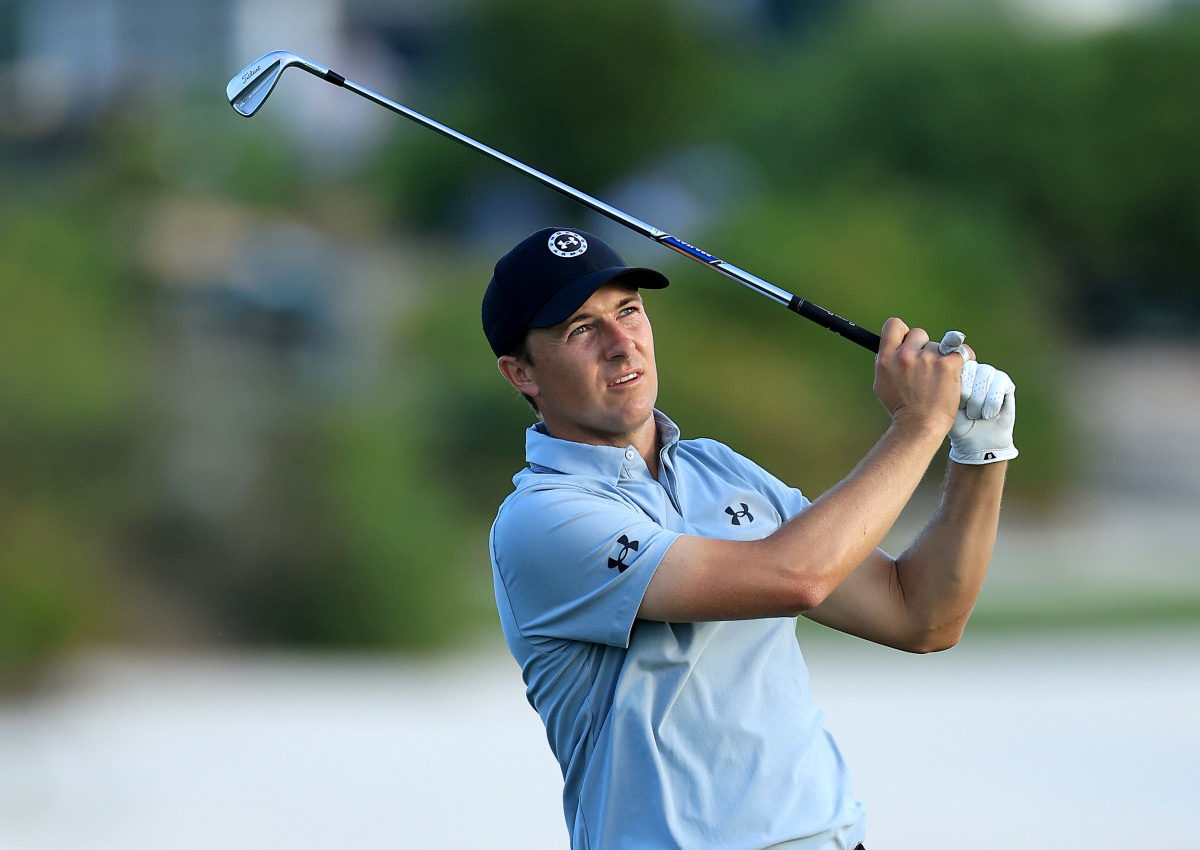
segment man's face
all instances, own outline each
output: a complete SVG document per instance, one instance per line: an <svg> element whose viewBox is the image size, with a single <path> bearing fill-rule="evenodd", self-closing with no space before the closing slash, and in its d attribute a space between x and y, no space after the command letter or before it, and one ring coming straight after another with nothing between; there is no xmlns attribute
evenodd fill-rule
<svg viewBox="0 0 1200 850"><path fill-rule="evenodd" d="M528 385L517 388L534 397L551 436L595 445L638 445L654 436L653 412L658 386L651 326L637 290L618 281L601 287L567 320L550 328L530 329L528 340L532 363L523 363Z"/></svg>

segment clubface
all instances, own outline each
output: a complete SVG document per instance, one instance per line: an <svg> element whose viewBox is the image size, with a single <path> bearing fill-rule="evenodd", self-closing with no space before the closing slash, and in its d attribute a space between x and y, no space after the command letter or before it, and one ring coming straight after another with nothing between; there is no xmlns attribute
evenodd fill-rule
<svg viewBox="0 0 1200 850"><path fill-rule="evenodd" d="M282 50L265 55L248 66L230 80L227 86L227 96L234 109L240 114L247 117L254 115L272 91L283 71L290 64L295 64L300 58Z"/></svg>

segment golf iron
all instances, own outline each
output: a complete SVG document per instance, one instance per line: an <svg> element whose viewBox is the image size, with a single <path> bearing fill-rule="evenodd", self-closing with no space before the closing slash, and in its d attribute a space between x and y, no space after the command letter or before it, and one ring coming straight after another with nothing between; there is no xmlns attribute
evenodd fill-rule
<svg viewBox="0 0 1200 850"><path fill-rule="evenodd" d="M326 67L291 52L277 51L264 55L233 77L227 85L227 96L234 110L248 118L259 110L287 68L296 67L350 91L498 161L521 173L652 240L705 265L784 306L803 317L873 352L879 349L879 336L823 308L797 296L557 180L496 150L391 100L358 85Z"/></svg>

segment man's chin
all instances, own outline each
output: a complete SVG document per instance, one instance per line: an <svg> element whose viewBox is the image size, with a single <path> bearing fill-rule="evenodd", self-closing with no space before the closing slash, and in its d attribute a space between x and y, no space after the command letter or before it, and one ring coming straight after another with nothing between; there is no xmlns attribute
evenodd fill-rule
<svg viewBox="0 0 1200 850"><path fill-rule="evenodd" d="M626 415L622 419L619 429L626 433L637 434L646 429L655 429L654 418L654 407L652 403L647 405L640 405L633 409L626 411Z"/></svg>

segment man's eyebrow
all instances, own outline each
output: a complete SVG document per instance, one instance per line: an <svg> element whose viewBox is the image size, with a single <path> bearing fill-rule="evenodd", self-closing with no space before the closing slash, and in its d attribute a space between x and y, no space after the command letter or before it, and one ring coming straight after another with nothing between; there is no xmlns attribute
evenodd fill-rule
<svg viewBox="0 0 1200 850"><path fill-rule="evenodd" d="M570 316L561 323L564 325L569 325L577 322L594 318L594 314L581 310Z"/></svg>
<svg viewBox="0 0 1200 850"><path fill-rule="evenodd" d="M640 293L635 291L623 298L614 305L614 308L619 310L632 303L641 303L642 299ZM567 325L580 321L596 318L596 314L588 311L581 310L566 319L562 324Z"/></svg>
<svg viewBox="0 0 1200 850"><path fill-rule="evenodd" d="M640 304L642 300L640 293L635 291L623 298L614 305L614 310L619 310L634 303Z"/></svg>

